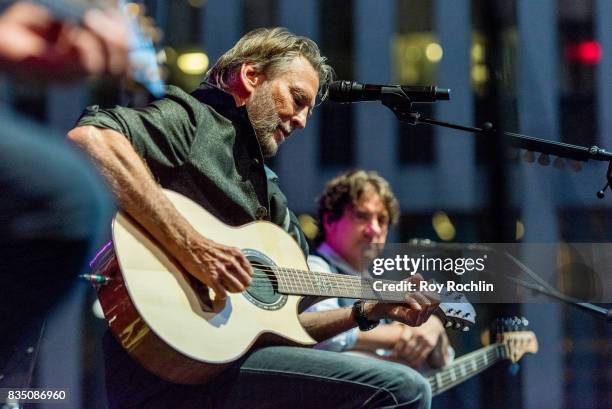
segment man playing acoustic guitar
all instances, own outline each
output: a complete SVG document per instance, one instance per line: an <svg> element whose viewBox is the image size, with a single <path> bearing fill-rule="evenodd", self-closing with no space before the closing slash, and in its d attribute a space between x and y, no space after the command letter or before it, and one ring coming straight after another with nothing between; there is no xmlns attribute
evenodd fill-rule
<svg viewBox="0 0 612 409"><path fill-rule="evenodd" d="M199 233L173 206L159 186L177 191L193 199L225 223L237 225L256 220L269 220L290 232L306 252L307 248L302 234L274 178L266 176L263 160L274 155L279 145L296 129L305 127L318 95L324 97L333 72L312 40L276 28L255 30L247 34L219 59L207 74L207 80L192 95L170 86L166 97L143 109L90 107L68 137L90 154L109 183L122 209L137 221L188 272L212 289L217 298L244 291L252 280L252 267L238 249L219 244ZM213 408L252 407L428 407L430 402L429 386L409 384L414 372L405 366L371 359L358 360L333 352L294 347L267 347L255 350L210 382L201 386L178 385L166 382L149 373L134 362L115 344L109 343L106 362L109 403L110 407L208 407ZM358 321L386 318L417 326L426 321L439 304L430 294L412 293L403 304L366 302L357 308L345 308L322 312L302 312L299 321L315 340L324 340L356 326Z"/></svg>

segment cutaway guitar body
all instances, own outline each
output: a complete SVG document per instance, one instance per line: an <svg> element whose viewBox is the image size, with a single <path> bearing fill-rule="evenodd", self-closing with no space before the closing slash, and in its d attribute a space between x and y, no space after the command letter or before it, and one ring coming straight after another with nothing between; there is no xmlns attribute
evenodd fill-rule
<svg viewBox="0 0 612 409"><path fill-rule="evenodd" d="M113 241L115 254L106 254L106 261L98 273L111 278L108 284L98 288L98 295L107 320L114 335L131 356L152 372L169 381L190 384L204 383L254 347L268 344L311 345L315 342L305 331L299 322L297 312L299 296L278 293L276 277L258 269L253 270L257 278L246 293L230 295L225 301L214 301L214 295L171 260L148 235L128 217L119 212L113 223ZM278 226L267 222L258 222L235 228L225 225L190 200L174 192L166 191L174 206L204 235L220 243L240 248L252 262L278 265L298 270L308 270L300 247Z"/></svg>

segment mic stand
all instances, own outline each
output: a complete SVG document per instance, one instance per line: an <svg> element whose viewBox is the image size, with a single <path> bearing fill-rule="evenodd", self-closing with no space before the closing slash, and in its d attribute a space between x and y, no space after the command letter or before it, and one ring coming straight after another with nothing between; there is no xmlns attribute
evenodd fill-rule
<svg viewBox="0 0 612 409"><path fill-rule="evenodd" d="M583 302L573 297L567 296L544 281L533 271L515 257L507 252L500 252L491 248L491 250L501 254L512 261L523 273L539 284L533 284L523 280L502 273L503 278L514 283L519 286L561 301L564 303L588 312L593 315L612 324L612 310L601 307L591 303Z"/></svg>
<svg viewBox="0 0 612 409"><path fill-rule="evenodd" d="M558 157L586 163L589 160L606 161L610 163L607 174L607 185L596 194L599 199L603 198L605 190L609 187L612 191L612 153L596 146L587 147L542 139L527 135L503 131L501 133L505 138L507 145L514 148L539 152L545 155L554 155ZM387 93L381 96L381 103L391 109L399 121L414 125L424 123L467 132L491 136L497 132L490 122L485 122L482 128L468 126L421 117L420 113L412 110L412 102L405 96L392 93Z"/></svg>
<svg viewBox="0 0 612 409"><path fill-rule="evenodd" d="M612 323L612 310L601 307L591 303L581 302L573 298L549 289L548 289L541 285L533 284L527 282L513 277L504 276L504 278L514 283L518 286L529 289L540 294L559 300L566 304L573 306L589 313L600 319L607 321L608 323Z"/></svg>

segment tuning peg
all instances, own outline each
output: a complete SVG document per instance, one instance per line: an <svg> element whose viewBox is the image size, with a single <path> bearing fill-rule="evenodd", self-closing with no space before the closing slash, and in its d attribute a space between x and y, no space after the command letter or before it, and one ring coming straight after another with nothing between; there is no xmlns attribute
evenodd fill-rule
<svg viewBox="0 0 612 409"><path fill-rule="evenodd" d="M517 316L513 317L513 330L516 331L520 330L520 327L522 323L522 318L521 318Z"/></svg>
<svg viewBox="0 0 612 409"><path fill-rule="evenodd" d="M529 325L529 321L524 317L522 317L522 325L526 327Z"/></svg>
<svg viewBox="0 0 612 409"><path fill-rule="evenodd" d="M449 328L454 324L450 321L446 321L444 326L446 327L444 328Z"/></svg>
<svg viewBox="0 0 612 409"><path fill-rule="evenodd" d="M500 331L498 332L505 332L509 330L508 325L508 320L507 318L503 318L500 323Z"/></svg>
<svg viewBox="0 0 612 409"><path fill-rule="evenodd" d="M462 327L461 323L457 322L456 322L453 327L453 329L457 330L461 328L462 328Z"/></svg>
<svg viewBox="0 0 612 409"><path fill-rule="evenodd" d="M466 332L470 330L470 327L466 325L462 328L463 333L464 332Z"/></svg>
<svg viewBox="0 0 612 409"><path fill-rule="evenodd" d="M543 166L547 166L550 165L550 156L547 154L541 154L538 159L538 163Z"/></svg>
<svg viewBox="0 0 612 409"><path fill-rule="evenodd" d="M569 163L570 169L576 172L580 172L582 169L582 163L578 161L572 160L570 160Z"/></svg>
<svg viewBox="0 0 612 409"><path fill-rule="evenodd" d="M463 316L465 318L469 317L471 314L470 312L466 312Z"/></svg>
<svg viewBox="0 0 612 409"><path fill-rule="evenodd" d="M523 156L524 161L528 162L529 163L533 163L535 160L535 155L533 151L525 151L524 155Z"/></svg>
<svg viewBox="0 0 612 409"><path fill-rule="evenodd" d="M566 161L562 158L557 156L553 162L553 166L558 169L561 170L565 169L566 163Z"/></svg>

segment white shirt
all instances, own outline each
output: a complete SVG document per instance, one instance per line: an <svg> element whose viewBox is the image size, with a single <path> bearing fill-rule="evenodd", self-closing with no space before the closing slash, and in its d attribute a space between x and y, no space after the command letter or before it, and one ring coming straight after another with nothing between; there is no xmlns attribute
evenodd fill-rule
<svg viewBox="0 0 612 409"><path fill-rule="evenodd" d="M358 332L358 328L353 328L337 335L316 345L315 348L339 352L349 350L354 346L357 340ZM352 272L351 275L359 275L354 269L327 244L323 243L318 247L317 251L333 262L341 272ZM332 273L333 272L327 261L321 257L316 255L308 255L307 262L311 271ZM346 305L341 305L338 298L329 298L318 303L310 307L307 311L326 311L346 307Z"/></svg>
<svg viewBox="0 0 612 409"><path fill-rule="evenodd" d="M339 352L350 350L356 344L359 328L353 328L349 330L317 344L314 348ZM341 274L360 275L360 273L355 271L346 261L331 248L328 244L324 242L317 248L317 252L323 255L333 263L335 264ZM333 273L332 269L327 261L321 257L316 255L308 255L307 262L311 271ZM330 298L317 303L306 310L308 311L324 311L347 307L337 298ZM450 362L454 361L455 352L453 348L449 345L448 349L449 353ZM381 350L376 352L381 355L388 355L389 351Z"/></svg>

